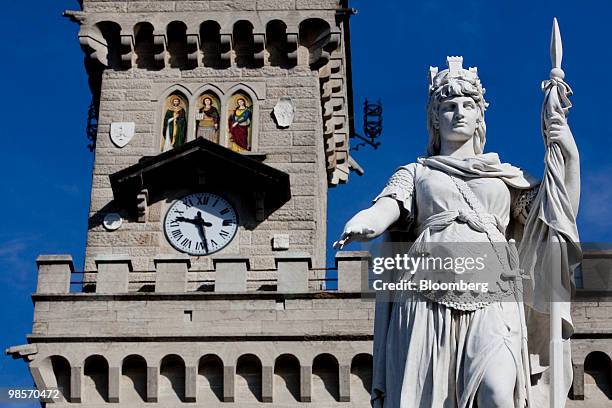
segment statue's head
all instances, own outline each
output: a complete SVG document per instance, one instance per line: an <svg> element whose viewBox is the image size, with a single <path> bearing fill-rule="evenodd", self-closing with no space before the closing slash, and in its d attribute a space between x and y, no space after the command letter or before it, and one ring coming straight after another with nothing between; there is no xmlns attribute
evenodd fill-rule
<svg viewBox="0 0 612 408"><path fill-rule="evenodd" d="M484 99L485 90L482 86L478 77L476 68L462 69L462 57L447 57L448 69L438 72L438 68L430 67L429 88L429 96L427 110L427 121L429 136L427 152L430 156L440 154L441 139L456 141L462 141L473 140L475 153L479 154L483 152L486 139L486 127L484 119L484 113L488 104Z"/></svg>
<svg viewBox="0 0 612 408"><path fill-rule="evenodd" d="M171 102L173 107L179 107L179 106L181 102L179 98L178 97L174 97Z"/></svg>

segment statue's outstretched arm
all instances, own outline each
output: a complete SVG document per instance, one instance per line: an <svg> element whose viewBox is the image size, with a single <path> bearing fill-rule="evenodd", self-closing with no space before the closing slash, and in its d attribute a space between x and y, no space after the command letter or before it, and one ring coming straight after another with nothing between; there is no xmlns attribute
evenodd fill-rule
<svg viewBox="0 0 612 408"><path fill-rule="evenodd" d="M369 208L361 211L354 216L346 223L342 235L338 241L334 242L334 248L341 249L347 244L353 241L366 241L374 238L380 235L391 225L399 219L400 213L400 208L399 204L395 199L388 197L381 197Z"/></svg>

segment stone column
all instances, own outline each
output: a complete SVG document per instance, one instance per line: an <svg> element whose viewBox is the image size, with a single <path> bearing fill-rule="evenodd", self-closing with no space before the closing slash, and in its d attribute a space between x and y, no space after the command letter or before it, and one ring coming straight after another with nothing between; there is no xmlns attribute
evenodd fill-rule
<svg viewBox="0 0 612 408"><path fill-rule="evenodd" d="M197 394L197 383L198 367L188 366L187 365L185 375L185 402L196 402Z"/></svg>
<svg viewBox="0 0 612 408"><path fill-rule="evenodd" d="M133 270L131 261L127 255L100 255L95 258L95 263L97 268L96 289L96 293L109 294L128 293L129 272Z"/></svg>
<svg viewBox="0 0 612 408"><path fill-rule="evenodd" d="M186 293L187 279L188 270L191 265L189 257L178 255L163 255L155 258L154 260L156 271L156 275L155 292L160 293Z"/></svg>
<svg viewBox="0 0 612 408"><path fill-rule="evenodd" d="M306 254L292 254L288 253L280 256L276 256L275 260L277 268L277 292L284 293L303 293L308 292L308 283L309 271L311 267L311 257Z"/></svg>
<svg viewBox="0 0 612 408"><path fill-rule="evenodd" d="M343 252L338 252L335 258L338 276L338 291L347 292L362 292L362 279L368 275L363 275L363 271L367 271L369 261L371 257L370 253L366 251L347 251Z"/></svg>
<svg viewBox="0 0 612 408"><path fill-rule="evenodd" d="M40 294L61 293L69 293L70 289L70 285L71 273L74 272L74 267L72 257L68 255L39 255L36 260L38 268L38 280L36 292Z"/></svg>
<svg viewBox="0 0 612 408"><path fill-rule="evenodd" d="M109 369L108 395L108 403L120 403L120 391L121 371L121 367L117 367L111 366Z"/></svg>
<svg viewBox="0 0 612 408"><path fill-rule="evenodd" d="M228 257L221 257L213 259L215 270L215 283L214 292L246 292L247 286L247 272L250 268L249 259L235 256L230 256Z"/></svg>
<svg viewBox="0 0 612 408"><path fill-rule="evenodd" d="M573 364L573 380L572 387L573 395L575 400L584 400L584 364Z"/></svg>
<svg viewBox="0 0 612 408"><path fill-rule="evenodd" d="M350 402L350 366L346 365L339 365L339 402Z"/></svg>
<svg viewBox="0 0 612 408"><path fill-rule="evenodd" d="M235 398L235 366L224 366L223 371L223 402L234 402Z"/></svg>
<svg viewBox="0 0 612 408"><path fill-rule="evenodd" d="M269 403L273 402L273 383L274 375L272 366L262 366L262 379L261 386L262 398L262 402L266 403L269 402Z"/></svg>
<svg viewBox="0 0 612 408"><path fill-rule="evenodd" d="M82 403L82 386L83 382L82 367L76 366L72 366L70 373L70 403Z"/></svg>
<svg viewBox="0 0 612 408"><path fill-rule="evenodd" d="M158 391L159 371L159 367L147 367L147 382L146 393L147 397L146 402L158 402Z"/></svg>
<svg viewBox="0 0 612 408"><path fill-rule="evenodd" d="M300 366L300 402L311 402L312 398L312 366Z"/></svg>

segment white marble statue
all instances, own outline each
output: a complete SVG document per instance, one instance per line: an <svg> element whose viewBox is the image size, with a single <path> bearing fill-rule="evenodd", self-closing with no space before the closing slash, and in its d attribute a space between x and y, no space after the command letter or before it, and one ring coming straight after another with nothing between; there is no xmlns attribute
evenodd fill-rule
<svg viewBox="0 0 612 408"><path fill-rule="evenodd" d="M541 265L552 253L544 243L567 242L563 272L570 276L580 254L575 223L580 191L578 150L565 117L563 91L569 89L558 75L547 82L543 128L545 137L547 166L543 181L539 182L517 167L501 162L496 153L484 153L486 137L484 91L475 68L463 69L461 57L449 57L447 70L431 69L427 117L429 136L427 155L397 169L369 208L359 212L347 222L340 240L333 246L340 248L349 242L370 240L399 225L411 234L416 246L433 242L480 242L491 247L500 272L495 277L496 290L476 299L467 292L458 297L451 292L429 297L415 291L402 292L393 302L378 301L376 305L372 398L374 407L401 408L510 407L546 407L546 390L537 395L537 385L531 386L530 375L538 376L548 368L549 326L544 326L548 303L542 301L541 292L548 290L541 286ZM571 366L567 366L567 342L563 343L565 351L563 392L567 395L568 372L571 381ZM568 312L562 315L568 329L563 333L567 339L572 328ZM524 310L522 285L526 285L530 297ZM518 251L514 245L524 234L531 242L521 241Z"/></svg>

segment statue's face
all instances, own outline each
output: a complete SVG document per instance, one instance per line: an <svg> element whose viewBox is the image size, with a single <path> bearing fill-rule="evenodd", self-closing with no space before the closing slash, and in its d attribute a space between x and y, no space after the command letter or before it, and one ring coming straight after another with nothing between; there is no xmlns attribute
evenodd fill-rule
<svg viewBox="0 0 612 408"><path fill-rule="evenodd" d="M174 99L172 100L172 104L174 107L178 107L180 104L180 100L178 99Z"/></svg>
<svg viewBox="0 0 612 408"><path fill-rule="evenodd" d="M480 112L476 103L471 97L463 96L457 96L445 99L440 104L438 114L440 136L443 140L459 142L466 141L473 137L478 126L478 122L480 118Z"/></svg>

